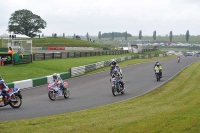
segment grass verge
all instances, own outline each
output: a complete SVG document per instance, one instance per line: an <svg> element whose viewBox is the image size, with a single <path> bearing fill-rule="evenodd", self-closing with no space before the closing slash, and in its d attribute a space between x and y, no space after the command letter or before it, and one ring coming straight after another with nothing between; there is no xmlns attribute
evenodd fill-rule
<svg viewBox="0 0 200 133"><path fill-rule="evenodd" d="M200 88L199 84L200 76L200 60L183 71L176 77L172 80L161 87L149 93L142 96L118 103L100 107L89 109L84 111L74 112L44 117L23 120L0 122L1 132L6 133L13 133L11 132L20 133L43 133L54 132L61 133L65 132L70 133L86 133L91 132L100 133L107 132L112 133L121 132L126 133L130 132L145 133L173 133L196 133L200 132L200 101L199 92Z"/></svg>
<svg viewBox="0 0 200 133"><path fill-rule="evenodd" d="M200 88L199 84L200 76L200 60L191 66L187 68L182 72L175 78L169 82L162 86L162 87L142 96L118 103L113 104L109 105L76 112L62 114L44 117L14 121L0 122L1 132L5 133L9 133L13 132L18 133L43 133L54 132L61 133L65 132L70 133L77 133L75 132L84 133L92 132L99 133L104 133L108 132L110 133L123 132L153 133L157 132L162 133L176 132L177 133L195 133L200 132L200 101L199 92Z"/></svg>

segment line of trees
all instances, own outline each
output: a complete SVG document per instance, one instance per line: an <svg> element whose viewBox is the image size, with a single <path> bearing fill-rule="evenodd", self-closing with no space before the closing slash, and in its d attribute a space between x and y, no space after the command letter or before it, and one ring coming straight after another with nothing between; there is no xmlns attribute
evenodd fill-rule
<svg viewBox="0 0 200 133"><path fill-rule="evenodd" d="M18 10L11 14L11 16L9 19L8 26L8 30L6 31L12 32L15 34L23 34L28 36L32 38L36 36L37 36L38 33L41 33L41 29L45 29L47 25L46 21L44 21L41 17L37 15L32 13L31 11L24 9L20 10ZM101 34L101 31L99 31L98 36L99 42L101 39L102 38L111 38L113 41L115 37L124 37L126 41L128 37L132 37L132 35L126 32L121 32L123 33L117 32L105 33ZM186 32L186 40L188 43L190 35L189 30L188 29ZM173 36L172 31L170 31L169 35L169 39L171 43L172 42ZM153 31L153 40L156 40L156 31L157 30ZM140 30L139 33L139 39L142 40L142 30ZM86 37L88 41L91 40L87 31ZM73 38L76 38L77 40L77 35L76 37L75 33ZM64 34L63 32L63 36L65 36Z"/></svg>

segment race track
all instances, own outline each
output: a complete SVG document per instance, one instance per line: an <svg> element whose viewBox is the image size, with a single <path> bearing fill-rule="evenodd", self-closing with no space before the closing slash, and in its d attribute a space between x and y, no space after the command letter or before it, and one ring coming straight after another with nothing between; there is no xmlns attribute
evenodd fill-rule
<svg viewBox="0 0 200 133"><path fill-rule="evenodd" d="M48 95L47 85L42 86L22 91L23 101L22 106L18 109L14 109L9 106L3 107L0 108L0 121L15 120L45 116L63 113L70 112L78 111L91 108L109 104L117 102L131 98L139 96L152 90L167 81L184 68L190 64L200 59L199 57L185 57L183 55L179 64L176 59L172 59L159 62L163 65L163 77L160 82L157 82L155 76L153 69L155 62L143 63L122 68L124 80L126 83L125 85L126 91L124 95L118 95L114 97L111 91L111 85L109 81L110 77L109 75L109 71L106 71L90 75L80 77L66 80L69 84L70 96L68 99L60 98L53 101L49 100Z"/></svg>

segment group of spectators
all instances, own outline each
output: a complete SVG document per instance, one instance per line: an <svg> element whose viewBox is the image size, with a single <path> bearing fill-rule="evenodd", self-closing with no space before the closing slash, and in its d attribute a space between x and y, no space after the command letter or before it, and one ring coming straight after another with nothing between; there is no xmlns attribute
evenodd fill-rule
<svg viewBox="0 0 200 133"><path fill-rule="evenodd" d="M15 53L11 47L9 47L8 50L8 54L13 54L11 55L15 54ZM22 54L21 48L19 47L17 51L17 54Z"/></svg>

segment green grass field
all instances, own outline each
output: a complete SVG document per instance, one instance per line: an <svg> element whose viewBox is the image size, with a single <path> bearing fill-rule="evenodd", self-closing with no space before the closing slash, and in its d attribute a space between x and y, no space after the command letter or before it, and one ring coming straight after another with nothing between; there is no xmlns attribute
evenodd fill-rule
<svg viewBox="0 0 200 133"><path fill-rule="evenodd" d="M30 119L2 122L0 122L1 132L4 133L47 133L51 132L62 133L66 132L69 133L86 133L90 132L101 133L127 133L131 132L136 133L200 133L200 101L199 92L200 88L199 84L200 76L200 61L199 61L187 68L176 77L172 80L161 87L153 91L142 96L118 103L112 104L105 106L90 109L82 111L61 114L44 117L41 117ZM134 64L134 62L129 61L120 62L120 66Z"/></svg>
<svg viewBox="0 0 200 133"><path fill-rule="evenodd" d="M88 41L84 40L77 40L69 38L63 38L59 37L57 38L43 38L37 39L39 38L35 38L25 39L28 40L32 40L32 46L35 47L51 46L56 46L71 47L94 47L103 48L107 48L109 47L101 44ZM2 47L2 39L0 39L0 47Z"/></svg>

